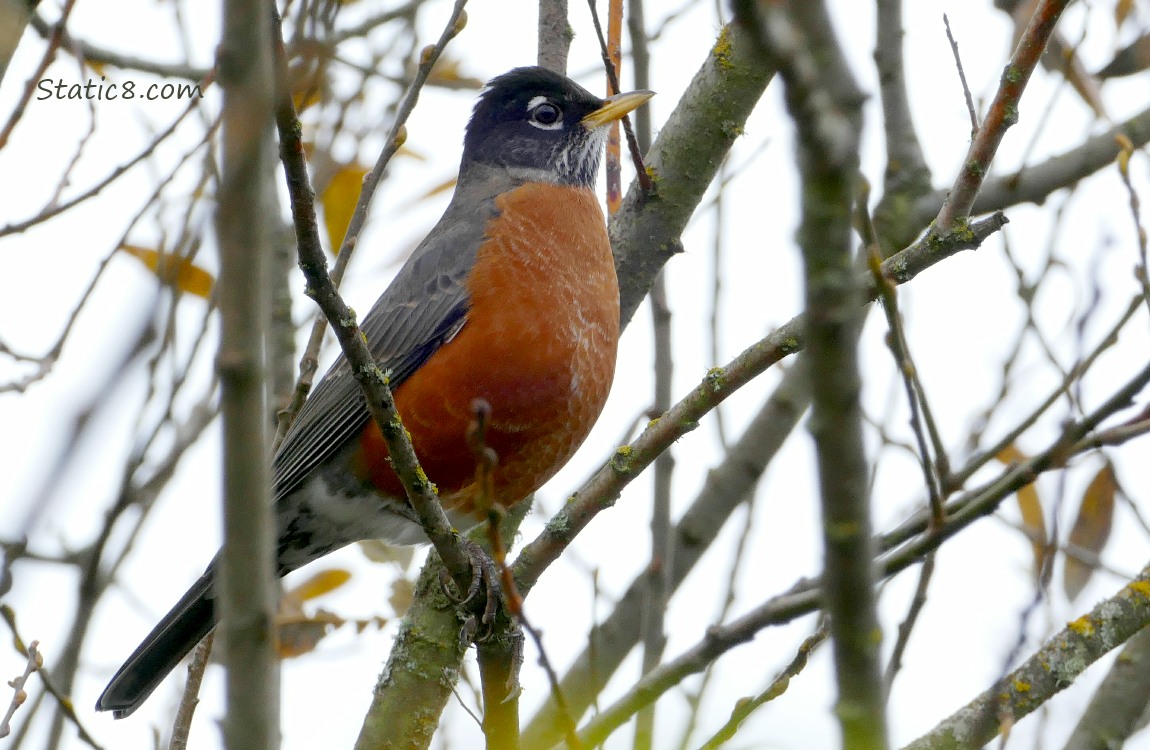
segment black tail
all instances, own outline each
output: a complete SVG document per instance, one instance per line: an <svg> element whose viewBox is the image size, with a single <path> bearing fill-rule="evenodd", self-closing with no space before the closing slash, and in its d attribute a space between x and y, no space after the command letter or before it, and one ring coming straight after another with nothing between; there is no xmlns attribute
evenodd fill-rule
<svg viewBox="0 0 1150 750"><path fill-rule="evenodd" d="M116 719L127 717L139 707L160 683L215 625L216 619L213 592L214 569L212 565L157 625L120 668L97 701L96 706L97 711L112 711Z"/></svg>

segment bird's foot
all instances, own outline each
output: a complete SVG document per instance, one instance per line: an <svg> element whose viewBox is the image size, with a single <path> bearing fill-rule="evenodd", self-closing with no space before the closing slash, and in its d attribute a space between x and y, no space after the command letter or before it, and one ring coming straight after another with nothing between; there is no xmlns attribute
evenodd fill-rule
<svg viewBox="0 0 1150 750"><path fill-rule="evenodd" d="M473 602L478 604L477 597L483 596L482 612L471 612L465 621L460 634L461 641L465 646L477 638L481 640L490 636L501 594L498 571L493 560L479 544L465 537L461 541L470 561L472 576L467 589L462 595L458 594L455 582L445 570L440 574L446 595L458 606L463 607ZM485 631L480 634L481 626Z"/></svg>

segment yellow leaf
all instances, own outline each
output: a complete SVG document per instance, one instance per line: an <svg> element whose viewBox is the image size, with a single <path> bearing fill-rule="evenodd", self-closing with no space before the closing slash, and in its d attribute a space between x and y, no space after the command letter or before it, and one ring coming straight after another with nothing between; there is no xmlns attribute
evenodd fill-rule
<svg viewBox="0 0 1150 750"><path fill-rule="evenodd" d="M1134 8L1134 0L1118 0L1115 5L1114 16L1116 29L1121 29L1125 22L1129 17Z"/></svg>
<svg viewBox="0 0 1150 750"><path fill-rule="evenodd" d="M321 60L309 56L292 65L289 72L292 99L297 113L302 112L313 105L322 101L329 88L329 83L326 74L326 68Z"/></svg>
<svg viewBox="0 0 1150 750"><path fill-rule="evenodd" d="M285 594L285 598L290 597L300 602L311 600L330 592L346 584L351 579L351 573L344 569L335 568L321 570Z"/></svg>
<svg viewBox="0 0 1150 750"><path fill-rule="evenodd" d="M331 248L334 253L338 253L360 195L363 179L369 170L356 162L341 167L332 178L322 196L325 226Z"/></svg>
<svg viewBox="0 0 1150 750"><path fill-rule="evenodd" d="M316 87L308 87L292 92L292 99L296 113L300 113L314 105L322 101L322 91Z"/></svg>
<svg viewBox="0 0 1150 750"><path fill-rule="evenodd" d="M1068 539L1070 545L1095 555L1100 554L1111 534L1117 484L1112 465L1108 461L1097 473L1084 493L1077 517ZM1064 567L1063 588L1069 599L1074 600L1089 581L1094 572L1094 566L1072 555L1068 555Z"/></svg>
<svg viewBox="0 0 1150 750"><path fill-rule="evenodd" d="M1032 545L1034 564L1034 573L1036 580L1040 580L1046 565L1048 550L1048 539L1043 510L1035 484L1031 483L1019 488L1016 497L1021 515L1023 528ZM1007 465L1021 463L1028 458L1013 445L1009 445L995 456L999 461Z"/></svg>
<svg viewBox="0 0 1150 750"><path fill-rule="evenodd" d="M1012 444L1002 449L996 456L997 460L1005 465L1009 465L1013 463L1020 463L1027 460L1027 456L1017 449L1017 447Z"/></svg>
<svg viewBox="0 0 1150 750"><path fill-rule="evenodd" d="M1043 510L1035 485L1031 483L1019 489L1016 495L1022 518L1023 527L1032 544L1034 563L1034 573L1036 580L1040 579L1045 567L1048 550L1048 542Z"/></svg>
<svg viewBox="0 0 1150 750"><path fill-rule="evenodd" d="M153 271L163 284L175 287L180 291L198 296L206 299L210 296L214 280L212 275L186 258L155 250L127 244L122 244L119 249L136 258Z"/></svg>
<svg viewBox="0 0 1150 750"><path fill-rule="evenodd" d="M427 84L433 86L437 86L453 90L478 90L485 84L482 80L466 75L462 71L462 65L460 60L445 55L441 55L428 75Z"/></svg>

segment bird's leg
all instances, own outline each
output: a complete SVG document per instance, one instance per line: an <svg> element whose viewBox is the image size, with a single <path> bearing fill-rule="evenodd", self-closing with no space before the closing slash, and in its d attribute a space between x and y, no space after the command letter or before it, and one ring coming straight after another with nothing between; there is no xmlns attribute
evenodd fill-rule
<svg viewBox="0 0 1150 750"><path fill-rule="evenodd" d="M466 433L466 442L475 459L475 492L474 502L476 510L488 517L492 544L493 555L489 556L478 543L466 538L462 540L471 561L473 575L466 594L458 600L461 605L472 600L483 586L485 599L481 623L489 628L494 619L500 596L498 568L503 570L506 551L498 532L497 518L503 509L494 501L493 484L494 470L498 463L498 455L486 442L486 431L492 410L490 404L484 399L475 399L472 403L473 418ZM472 618L464 626L460 638L473 639L478 626Z"/></svg>
<svg viewBox="0 0 1150 750"><path fill-rule="evenodd" d="M473 455L475 462L475 483L476 489L475 506L477 514L490 515L494 502L494 470L498 463L498 456L494 449L486 444L486 432L493 408L486 399L478 398L473 400L471 405L473 417L466 434L466 442Z"/></svg>

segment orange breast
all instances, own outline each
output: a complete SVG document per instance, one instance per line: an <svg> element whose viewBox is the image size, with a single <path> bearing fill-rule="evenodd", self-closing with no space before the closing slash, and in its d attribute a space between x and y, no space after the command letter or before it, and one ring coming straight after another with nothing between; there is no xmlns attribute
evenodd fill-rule
<svg viewBox="0 0 1150 750"><path fill-rule="evenodd" d="M465 441L473 399L484 398L493 406L486 441L500 456L494 477L495 501L511 505L538 488L566 463L587 435L603 408L613 377L619 332L618 285L601 209L592 191L533 183L517 188L496 200L500 213L490 224L468 284L472 304L465 327L395 391L396 404L426 473L438 486L446 506L472 511L475 465ZM402 495L402 488L387 462L382 438L373 423L365 432L361 443L372 482L386 495Z"/></svg>

